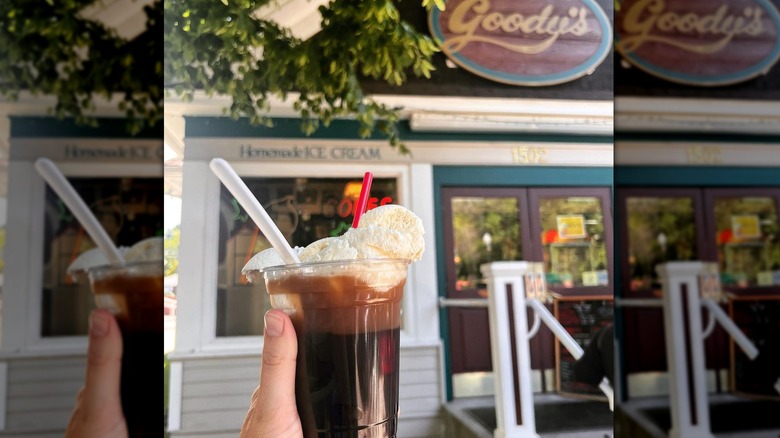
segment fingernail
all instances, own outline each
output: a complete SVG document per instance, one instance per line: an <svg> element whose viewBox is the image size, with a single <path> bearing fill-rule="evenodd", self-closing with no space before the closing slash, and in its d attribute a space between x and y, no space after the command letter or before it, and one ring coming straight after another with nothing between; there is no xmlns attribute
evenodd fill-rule
<svg viewBox="0 0 780 438"><path fill-rule="evenodd" d="M91 312L90 325L90 332L93 336L97 337L101 337L106 335L108 331L109 327L109 321L106 315L102 312L96 311Z"/></svg>
<svg viewBox="0 0 780 438"><path fill-rule="evenodd" d="M279 315L273 312L267 312L265 315L265 336L277 337L283 333L284 326L284 322L283 318Z"/></svg>

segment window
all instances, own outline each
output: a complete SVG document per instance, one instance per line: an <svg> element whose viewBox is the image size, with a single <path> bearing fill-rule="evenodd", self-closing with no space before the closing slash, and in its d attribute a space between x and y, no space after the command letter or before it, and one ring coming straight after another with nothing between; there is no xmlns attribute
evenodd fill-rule
<svg viewBox="0 0 780 438"><path fill-rule="evenodd" d="M451 200L454 247L453 259L457 276L455 287L456 292L484 288L480 265L494 261L522 260L518 200L513 197L453 197Z"/></svg>
<svg viewBox="0 0 780 438"><path fill-rule="evenodd" d="M41 332L42 337L86 335L88 330L88 315L94 306L89 286L86 282L75 283L66 273L67 268L79 254L96 246L70 211L52 189L47 186L45 195L44 256ZM117 246L130 246L145 238L162 235L163 223L163 201L162 178L73 178L69 179L74 188L90 208Z"/></svg>
<svg viewBox="0 0 780 438"><path fill-rule="evenodd" d="M548 197L539 200L539 216L542 231L541 242L547 282L550 287L567 288L586 286L605 286L609 284L608 264L605 240L604 219L600 199L595 197Z"/></svg>
<svg viewBox="0 0 780 438"><path fill-rule="evenodd" d="M628 223L628 257L630 280L628 286L631 291L648 290L659 290L660 286L655 267L659 264L669 261L688 261L697 259L699 251L694 215L694 198L687 196L658 197L645 196L641 197L627 197L626 202L626 211Z"/></svg>
<svg viewBox="0 0 780 438"><path fill-rule="evenodd" d="M718 263L723 290L739 293L768 293L780 287L780 242L778 238L778 206L780 202L780 188L630 188L619 191L622 207L626 213L621 220L621 258L624 288L633 293L658 295L662 292L655 269L658 264L670 261L700 261Z"/></svg>
<svg viewBox="0 0 780 438"><path fill-rule="evenodd" d="M720 192L711 196L713 229L712 236L723 286L728 289L741 289L772 286L780 286L780 241L778 237L778 220L776 200L770 196L753 196L746 194Z"/></svg>
<svg viewBox="0 0 780 438"><path fill-rule="evenodd" d="M352 224L354 206L359 195L362 183L360 178L250 178L243 180L274 221L292 246L305 246L319 239L343 234ZM241 273L242 268L253 255L271 246L240 205L225 187L221 185L216 333L217 337L243 336L257 336L263 334L263 315L271 306L263 284L250 284ZM374 178L368 208L389 203L396 203L398 192L396 178Z"/></svg>

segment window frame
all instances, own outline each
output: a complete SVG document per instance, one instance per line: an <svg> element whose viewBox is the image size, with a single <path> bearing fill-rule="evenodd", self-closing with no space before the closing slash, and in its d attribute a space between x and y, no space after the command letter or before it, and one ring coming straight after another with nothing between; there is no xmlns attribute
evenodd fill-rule
<svg viewBox="0 0 780 438"><path fill-rule="evenodd" d="M717 198L732 197L766 197L773 200L778 223L777 224L780 228L780 187L725 187L721 188L705 187L701 188L701 194L705 216L705 226L704 230L708 246L707 260L716 264L719 256L717 244L714 239L717 229L717 224L714 215L715 202ZM753 285L743 288L722 286L722 290L726 292L741 295L767 295L780 293L780 285L763 286Z"/></svg>
<svg viewBox="0 0 780 438"><path fill-rule="evenodd" d="M627 203L628 197L676 198L691 197L693 206L696 233L697 255L698 260L706 260L711 252L708 247L708 242L705 235L706 231L704 217L704 207L701 195L701 189L688 187L677 188L663 187L658 188L646 187L617 188L617 198L620 211L624 212L619 220L617 232L621 243L618 249L620 260L620 270L619 287L621 291L621 296L626 297L638 298L642 297L649 298L659 298L652 289L643 289L632 292L629 288L631 280L631 273L628 260L629 252Z"/></svg>
<svg viewBox="0 0 780 438"><path fill-rule="evenodd" d="M25 343L29 352L61 354L82 353L86 351L88 335L56 336L42 336L41 329L43 314L43 270L44 237L45 199L46 183L34 170L30 162L31 171L28 176L30 203L30 232L29 240L32 251L28 266L34 266L38 269L28 269L27 290L36 292L26 294L29 313L25 327ZM147 163L127 163L103 162L99 163L75 162L58 162L57 166L66 178L163 178L161 167Z"/></svg>
<svg viewBox="0 0 780 438"><path fill-rule="evenodd" d="M528 189L529 209L531 236L540 236L543 230L539 213L540 201L546 198L591 197L601 200L601 205L607 262L607 273L609 281L607 285L591 286L578 286L570 288L565 288L547 285L547 289L563 296L579 296L606 295L613 296L615 288L613 246L614 239L613 214L611 188L607 187L589 187L534 187ZM537 240L531 246L533 260L538 262L544 261L542 244Z"/></svg>
<svg viewBox="0 0 780 438"><path fill-rule="evenodd" d="M693 203L695 226L697 231L696 242L699 249L697 259L705 262L716 263L718 258L718 247L713 239L717 227L713 216L715 199L722 197L740 197L765 196L773 199L778 213L778 218L780 222L780 189L775 187L734 186L726 187L698 186L678 187L633 187L617 188L617 194L618 204L621 211L627 212L627 198L632 197L690 197ZM657 297L652 290L629 291L628 286L630 282L630 270L628 264L628 233L627 214L622 214L618 224L618 234L621 244L618 250L620 258L620 287L624 297ZM777 293L778 286L752 286L745 288L723 287L724 292L746 295L760 295Z"/></svg>
<svg viewBox="0 0 780 438"><path fill-rule="evenodd" d="M221 183L213 173L209 172L205 182L207 189L203 201L205 205L205 220L204 252L200 256L180 252L180 269L201 269L204 276L201 286L206 288L201 292L202 298L201 318L199 326L200 340L194 342L200 346L195 349L203 353L258 352L258 345L262 348L264 336L260 335L252 336L217 336L217 297L218 283L217 274L220 190ZM331 163L323 164L234 161L230 163L239 176L249 178L259 177L274 178L295 178L303 175L310 178L339 178L352 177L361 180L368 167L363 164L346 163L335 165ZM408 165L372 165L370 169L376 178L393 178L397 180L398 197L396 204L408 206L410 198L410 170ZM413 342L416 334L415 319L412 314L413 307L415 270L410 268L409 275L402 303L403 328L400 335L402 345ZM184 198L182 209L186 211L191 204ZM182 220L182 236L188 227ZM184 187L185 198L189 187ZM194 175L184 174L190 178ZM179 337L177 333L177 345Z"/></svg>

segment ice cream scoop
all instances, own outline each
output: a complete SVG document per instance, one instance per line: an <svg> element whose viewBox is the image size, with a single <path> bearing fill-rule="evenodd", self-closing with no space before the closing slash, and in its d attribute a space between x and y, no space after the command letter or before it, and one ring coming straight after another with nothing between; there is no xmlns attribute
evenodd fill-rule
<svg viewBox="0 0 780 438"><path fill-rule="evenodd" d="M163 237L151 237L140 241L130 247L120 247L119 252L127 263L153 261L160 260L162 263L163 255ZM74 278L92 268L110 264L109 259L100 248L93 248L80 254L68 267L66 272Z"/></svg>
<svg viewBox="0 0 780 438"><path fill-rule="evenodd" d="M74 277L81 273L86 273L86 271L93 267L102 266L110 264L109 260L101 249L96 247L82 253L68 266L67 271L68 274ZM120 254L125 255L129 248L127 247L120 247L119 250Z"/></svg>
<svg viewBox="0 0 780 438"><path fill-rule="evenodd" d="M129 263L136 262L142 262L159 260L163 260L164 241L162 237L152 237L141 240L130 247L124 255L125 261Z"/></svg>
<svg viewBox="0 0 780 438"><path fill-rule="evenodd" d="M420 218L403 206L388 204L368 211L363 215L357 228L351 228L341 237L328 237L314 242L303 249L296 249L301 262L306 263L346 260L383 258L416 261L420 259L424 250L424 230ZM270 248L255 255L241 270L245 275L273 266L279 266L284 264L281 257L275 249Z"/></svg>

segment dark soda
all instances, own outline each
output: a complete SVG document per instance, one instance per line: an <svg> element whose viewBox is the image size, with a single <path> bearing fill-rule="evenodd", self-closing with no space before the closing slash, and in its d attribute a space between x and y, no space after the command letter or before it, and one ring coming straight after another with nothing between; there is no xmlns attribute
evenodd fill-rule
<svg viewBox="0 0 780 438"><path fill-rule="evenodd" d="M120 396L130 438L153 437L163 436L164 430L164 408L159 402L163 384L161 361L163 342L163 313L164 315L162 264L158 262L160 266L160 275L152 275L142 272L133 272L133 266L126 270L118 267L114 272L92 273L92 289L95 294L98 307L105 308L114 313L122 333L123 347Z"/></svg>
<svg viewBox="0 0 780 438"><path fill-rule="evenodd" d="M296 375L296 400L305 438L380 438L394 437L397 431L398 409L400 306L408 262L388 261L384 268L380 262L352 262L349 269L376 270L378 275L344 275L337 269L328 274L312 270L284 275L266 271L266 283L273 307L285 310L291 317L299 341Z"/></svg>

